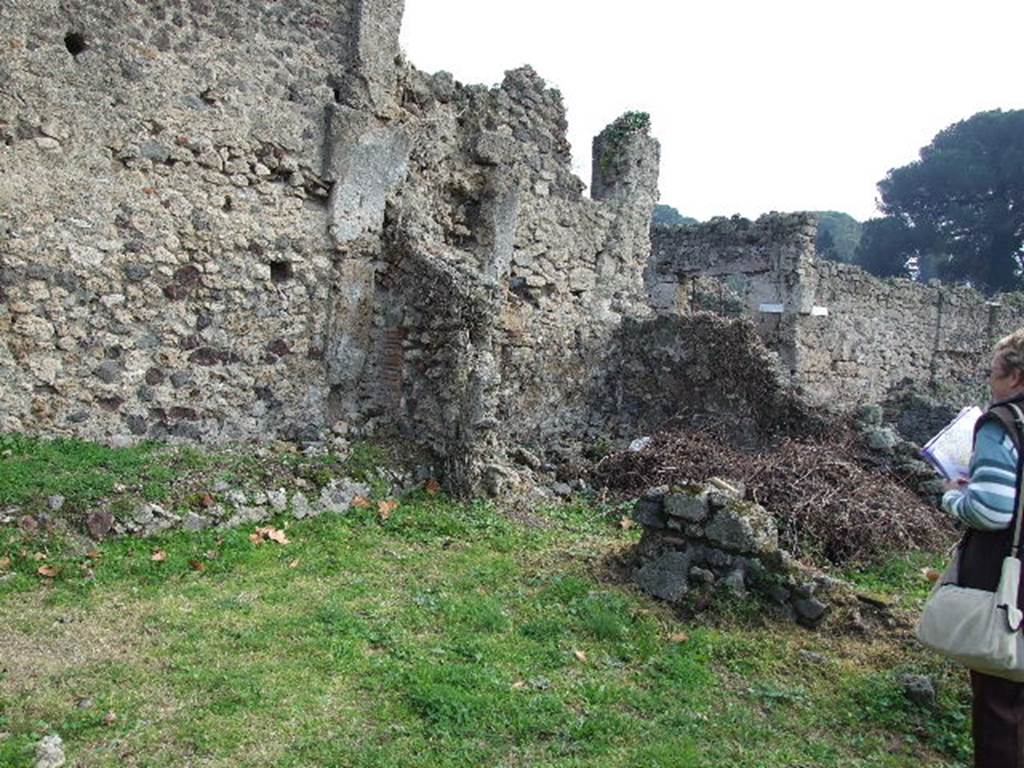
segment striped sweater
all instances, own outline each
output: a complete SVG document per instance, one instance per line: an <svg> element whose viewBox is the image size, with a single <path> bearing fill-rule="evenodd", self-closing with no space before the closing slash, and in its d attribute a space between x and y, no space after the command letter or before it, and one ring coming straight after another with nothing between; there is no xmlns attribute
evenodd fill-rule
<svg viewBox="0 0 1024 768"><path fill-rule="evenodd" d="M946 491L942 500L942 509L961 520L969 527L986 531L1002 530L1008 528L1013 518L1018 454L1013 442L999 422L989 421L980 428L971 461L969 482L963 489Z"/></svg>

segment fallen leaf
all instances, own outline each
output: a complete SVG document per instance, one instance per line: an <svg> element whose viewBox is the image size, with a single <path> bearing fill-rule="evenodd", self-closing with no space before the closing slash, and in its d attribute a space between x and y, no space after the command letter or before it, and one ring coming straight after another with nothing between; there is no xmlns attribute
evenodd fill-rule
<svg viewBox="0 0 1024 768"><path fill-rule="evenodd" d="M213 506L215 502L211 494L205 492L200 495L198 501L199 505L204 508L208 508Z"/></svg>
<svg viewBox="0 0 1024 768"><path fill-rule="evenodd" d="M50 566L42 566L37 569L37 573L42 576L49 578L53 578L57 576L58 571L56 567Z"/></svg>
<svg viewBox="0 0 1024 768"><path fill-rule="evenodd" d="M201 572L206 570L205 564L200 561L196 560L190 560L189 565L193 570Z"/></svg>
<svg viewBox="0 0 1024 768"><path fill-rule="evenodd" d="M284 531L277 529L271 526L261 527L256 529L255 535L263 539L270 540L282 545L290 543Z"/></svg>
<svg viewBox="0 0 1024 768"><path fill-rule="evenodd" d="M634 527L635 523L633 519L629 516L623 516L619 521L618 525L622 530L627 530Z"/></svg>
<svg viewBox="0 0 1024 768"><path fill-rule="evenodd" d="M98 550L93 549L86 553L86 557L93 560L98 559L102 556L102 552Z"/></svg>
<svg viewBox="0 0 1024 768"><path fill-rule="evenodd" d="M676 643L680 643L687 642L689 638L685 632L678 632L680 633L675 633L670 636L670 641Z"/></svg>
<svg viewBox="0 0 1024 768"><path fill-rule="evenodd" d="M269 539L279 544L284 545L290 543L284 531L280 530L272 530L266 535Z"/></svg>
<svg viewBox="0 0 1024 768"><path fill-rule="evenodd" d="M940 578L941 574L938 570L933 568L927 567L920 570L923 577L927 580L931 582L935 582Z"/></svg>
<svg viewBox="0 0 1024 768"><path fill-rule="evenodd" d="M298 567L300 563L300 559L295 559L289 563L289 568L293 568L293 569Z"/></svg>
<svg viewBox="0 0 1024 768"><path fill-rule="evenodd" d="M511 687L516 690L521 690L527 688L527 684L524 680L519 680L514 682Z"/></svg>
<svg viewBox="0 0 1024 768"><path fill-rule="evenodd" d="M587 655L584 651L580 650L575 650L574 653L575 658L581 662L587 662Z"/></svg>
<svg viewBox="0 0 1024 768"><path fill-rule="evenodd" d="M42 561L46 559L47 555L41 552L37 552L32 555L32 558L36 561Z"/></svg>
<svg viewBox="0 0 1024 768"><path fill-rule="evenodd" d="M426 482L424 488L426 492L430 495L435 495L440 491L441 487L437 480L433 478L429 478Z"/></svg>
<svg viewBox="0 0 1024 768"><path fill-rule="evenodd" d="M253 544L258 545L263 544L264 540L263 536L258 532L254 532L249 535L248 538Z"/></svg>
<svg viewBox="0 0 1024 768"><path fill-rule="evenodd" d="M104 724L109 726L114 724L118 718L116 714L113 710L109 710L106 714L103 719Z"/></svg>
<svg viewBox="0 0 1024 768"><path fill-rule="evenodd" d="M383 521L389 519L391 512L398 507L398 502L393 500L383 500L378 503L378 516Z"/></svg>
<svg viewBox="0 0 1024 768"><path fill-rule="evenodd" d="M167 556L165 551L158 549L153 552L151 556L151 560L155 562L161 562L165 561Z"/></svg>
<svg viewBox="0 0 1024 768"><path fill-rule="evenodd" d="M356 508L366 508L370 506L369 500L364 497L360 495L356 495L352 500L351 505Z"/></svg>
<svg viewBox="0 0 1024 768"><path fill-rule="evenodd" d="M0 570L6 570L10 568L11 564L11 559L8 557L0 558Z"/></svg>

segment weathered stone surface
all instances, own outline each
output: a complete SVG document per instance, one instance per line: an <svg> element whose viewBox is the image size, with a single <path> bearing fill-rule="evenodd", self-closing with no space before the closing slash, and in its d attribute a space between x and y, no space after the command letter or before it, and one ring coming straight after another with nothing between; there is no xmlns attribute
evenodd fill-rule
<svg viewBox="0 0 1024 768"><path fill-rule="evenodd" d="M354 499L359 496L369 498L371 491L367 485L346 479L339 481L332 481L320 491L320 506L326 511L341 514L346 512L350 509Z"/></svg>
<svg viewBox="0 0 1024 768"><path fill-rule="evenodd" d="M319 513L312 509L305 494L301 492L296 492L292 497L291 501L293 516L297 519L301 519L312 516Z"/></svg>
<svg viewBox="0 0 1024 768"><path fill-rule="evenodd" d="M688 554L677 552L670 552L638 569L635 575L635 581L642 590L651 595L670 602L674 602L680 599L688 590L687 582L691 560Z"/></svg>
<svg viewBox="0 0 1024 768"><path fill-rule="evenodd" d="M708 502L706 493L696 494L683 492L666 494L664 501L664 510L668 515L692 522L699 522L705 519L708 513Z"/></svg>
<svg viewBox="0 0 1024 768"><path fill-rule="evenodd" d="M35 759L35 768L62 768L66 763L66 759L63 748L63 742L59 735L53 734L44 737L36 746Z"/></svg>
<svg viewBox="0 0 1024 768"><path fill-rule="evenodd" d="M18 94L0 123L16 127L0 156L0 195L4 204L0 291L13 322L0 325L0 364L9 380L0 392L0 430L136 441L141 438L219 441L292 437L315 441L328 425L344 420L362 438L384 430L414 437L456 492L518 483L507 467L506 447L544 442L591 424L593 392L615 355L609 342L624 318L648 316L642 273L649 253L649 220L656 196L658 146L645 129L618 120L603 136L616 150L598 171L600 193L587 200L572 169L562 97L528 67L510 71L496 87L457 85L450 75L420 73L399 55L402 2L297 0L284 6L223 0L214 12L170 13L157 2L112 11L109 3L71 0L61 4L16 2L4 17L14 34L9 49L67 65L37 68L18 55L3 69L8 91ZM88 29L90 46L71 61L63 39L67 29ZM49 386L44 410L32 394L40 385Z"/></svg>
<svg viewBox="0 0 1024 768"><path fill-rule="evenodd" d="M907 674L902 676L899 681L907 698L918 707L925 708L935 707L936 699L936 692L931 679L926 675Z"/></svg>
<svg viewBox="0 0 1024 768"><path fill-rule="evenodd" d="M799 598L792 603L797 615L797 620L810 626L814 626L822 620L828 609L828 605L814 597L808 598Z"/></svg>
<svg viewBox="0 0 1024 768"><path fill-rule="evenodd" d="M758 505L742 502L734 502L717 512L712 520L705 527L705 534L710 541L734 552L759 553L778 549L778 535L774 520L768 512Z"/></svg>
<svg viewBox="0 0 1024 768"><path fill-rule="evenodd" d="M182 523L183 530L194 532L202 530L210 526L211 521L206 517L193 512L188 512Z"/></svg>
<svg viewBox="0 0 1024 768"><path fill-rule="evenodd" d="M90 535L97 539L101 539L107 536L110 532L113 526L114 521L112 513L107 510L98 510L93 512L87 517L86 524Z"/></svg>
<svg viewBox="0 0 1024 768"><path fill-rule="evenodd" d="M644 498L637 501L634 506L633 515L633 519L645 527L654 528L663 528L666 524L666 519L663 509L663 505L661 501L648 499Z"/></svg>
<svg viewBox="0 0 1024 768"><path fill-rule="evenodd" d="M652 228L652 259L644 278L653 307L666 315L700 309L749 318L812 403L851 407L877 403L906 382L922 391L932 391L935 381L940 381L949 405L982 400L991 339L997 339L1024 324L1024 303L1018 293L987 297L968 287L900 280L880 280L853 266L815 257L816 220L809 214L768 214L753 222L738 217L679 227ZM881 412L869 409L860 411L862 425L882 427ZM920 430L908 424L919 443L925 440L949 419ZM877 438L883 446L889 438L878 434Z"/></svg>

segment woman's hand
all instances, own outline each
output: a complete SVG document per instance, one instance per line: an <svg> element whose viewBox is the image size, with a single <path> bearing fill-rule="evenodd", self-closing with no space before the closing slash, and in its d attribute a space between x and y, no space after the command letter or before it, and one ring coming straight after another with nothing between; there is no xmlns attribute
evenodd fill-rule
<svg viewBox="0 0 1024 768"><path fill-rule="evenodd" d="M961 477L953 480L947 480L944 485L944 492L947 492L951 490L963 490L967 485L970 479L965 477Z"/></svg>

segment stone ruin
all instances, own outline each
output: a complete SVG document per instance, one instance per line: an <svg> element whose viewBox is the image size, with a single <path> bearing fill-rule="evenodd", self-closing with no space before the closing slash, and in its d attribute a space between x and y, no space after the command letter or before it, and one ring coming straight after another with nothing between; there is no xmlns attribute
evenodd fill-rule
<svg viewBox="0 0 1024 768"><path fill-rule="evenodd" d="M509 72L500 87L464 86L445 73L426 75L403 60L398 45L402 2L367 0L255 3L248 0L113 3L13 0L4 10L7 32L0 60L0 315L0 430L76 436L125 443L146 438L222 441L279 437L309 441L329 428L342 435L395 434L427 450L451 487L463 492L498 491L509 476L505 447L588 426L593 414L588 401L611 335L625 318L648 315L641 272L649 254L648 222L657 196L658 145L636 121L621 120L596 139L593 198L571 172L563 100L528 67Z"/></svg>
<svg viewBox="0 0 1024 768"><path fill-rule="evenodd" d="M498 87L463 85L445 73L423 74L403 58L398 43L403 5L393 0L299 0L285 4L245 0L106 3L77 0L8 0L0 62L0 342L0 431L76 436L122 444L149 438L211 442L390 435L420 448L453 491L501 493L522 472L547 466L564 441L640 435L685 406L699 417L736 417L738 428L770 433L780 420L807 418L806 403L843 406L882 398L901 381L947 391L950 401L967 396L992 340L1021 322L1024 304L1016 295L988 303L970 289L876 280L855 269L813 259L814 221L802 213L650 231L649 222L657 196L658 148L642 115L626 114L594 139L591 196L571 170L563 100L528 67L509 72Z"/></svg>
<svg viewBox="0 0 1024 768"><path fill-rule="evenodd" d="M638 586L647 593L671 603L678 603L691 592L723 587L736 595L745 595L749 589L760 594L782 615L812 629L825 619L833 601L840 596L839 583L793 560L779 545L775 520L762 506L743 500L743 488L714 477L707 485L651 488L636 502L633 517L644 529L638 549L639 561L634 577Z"/></svg>

